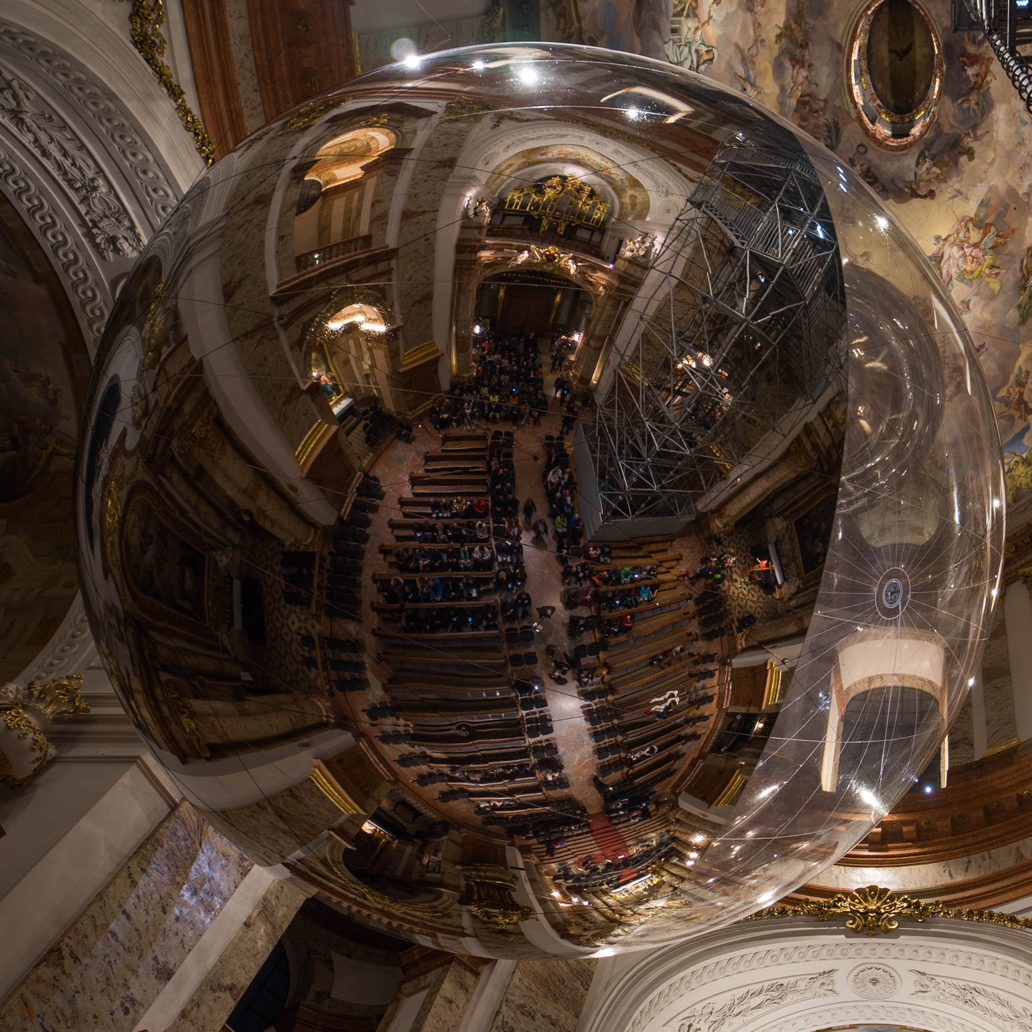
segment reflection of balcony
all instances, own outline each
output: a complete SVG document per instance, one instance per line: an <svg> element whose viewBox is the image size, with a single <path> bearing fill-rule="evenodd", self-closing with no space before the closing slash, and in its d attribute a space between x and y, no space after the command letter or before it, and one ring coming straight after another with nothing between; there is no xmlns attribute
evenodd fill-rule
<svg viewBox="0 0 1032 1032"><path fill-rule="evenodd" d="M295 261L295 266L298 273L310 270L338 259L367 250L371 247L371 233L361 236L336 242L296 256Z"/></svg>
<svg viewBox="0 0 1032 1032"><path fill-rule="evenodd" d="M514 225L492 224L487 227L487 238L492 239L532 243L542 247L553 245L563 250L584 255L608 263L613 260L613 256L599 245L578 238L574 235L568 236L553 233L537 231L523 225Z"/></svg>

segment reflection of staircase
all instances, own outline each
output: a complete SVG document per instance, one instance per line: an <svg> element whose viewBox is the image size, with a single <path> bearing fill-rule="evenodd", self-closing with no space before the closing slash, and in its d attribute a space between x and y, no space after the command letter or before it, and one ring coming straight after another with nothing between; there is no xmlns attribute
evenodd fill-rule
<svg viewBox="0 0 1032 1032"><path fill-rule="evenodd" d="M1028 110L1032 112L1032 28L1032 4L1027 0L965 0L954 6L954 30L978 29L983 32L1001 66L1011 81Z"/></svg>

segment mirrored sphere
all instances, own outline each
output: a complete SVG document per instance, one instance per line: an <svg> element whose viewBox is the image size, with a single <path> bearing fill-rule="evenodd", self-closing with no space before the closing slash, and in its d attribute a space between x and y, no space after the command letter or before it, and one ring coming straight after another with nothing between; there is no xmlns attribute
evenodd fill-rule
<svg viewBox="0 0 1032 1032"><path fill-rule="evenodd" d="M648 60L583 47L501 45L439 54L364 76L265 127L204 174L153 239L122 290L99 353L77 476L81 579L99 649L120 697L164 767L211 823L261 865L283 865L355 917L435 947L495 957L572 957L666 942L746 915L811 879L850 848L928 771L973 679L999 582L1004 498L999 439L979 365L959 316L917 245L847 167L796 129L714 82ZM950 261L971 261L959 240Z"/></svg>

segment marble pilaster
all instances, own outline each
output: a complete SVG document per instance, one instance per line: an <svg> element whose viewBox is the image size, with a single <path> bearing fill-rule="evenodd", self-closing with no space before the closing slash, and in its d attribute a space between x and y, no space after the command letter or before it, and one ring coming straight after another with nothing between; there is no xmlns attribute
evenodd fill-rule
<svg viewBox="0 0 1032 1032"><path fill-rule="evenodd" d="M165 1027L166 1032L210 1032L221 1027L306 898L306 891L288 881L275 881L270 885L219 957L214 962L189 1001L174 1021Z"/></svg>
<svg viewBox="0 0 1032 1032"><path fill-rule="evenodd" d="M442 962L428 970L422 970L404 983L377 1027L377 1032L452 1032L459 1028L474 995L481 973L482 964L474 959L457 956L453 958L442 957Z"/></svg>
<svg viewBox="0 0 1032 1032"><path fill-rule="evenodd" d="M49 1032L56 1029L122 1032L132 1028L193 948L254 865L210 827L184 802L157 827L27 975L0 1004L0 1027L6 1032Z"/></svg>
<svg viewBox="0 0 1032 1032"><path fill-rule="evenodd" d="M598 961L590 960L521 961L517 963L489 1032L574 1032Z"/></svg>

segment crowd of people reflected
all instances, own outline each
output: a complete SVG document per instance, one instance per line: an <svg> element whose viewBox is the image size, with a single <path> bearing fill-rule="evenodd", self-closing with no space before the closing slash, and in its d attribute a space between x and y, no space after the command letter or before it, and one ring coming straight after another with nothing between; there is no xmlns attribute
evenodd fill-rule
<svg viewBox="0 0 1032 1032"><path fill-rule="evenodd" d="M740 96L699 77L632 57L570 46L497 46L449 52L361 77L268 125L215 165L174 211L127 281L99 352L77 484L81 580L99 650L120 697L169 774L215 827L261 864L281 865L355 918L440 948L495 957L585 956L669 941L747 914L808 880L865 834L935 758L979 658L999 578L1004 490L990 402L962 322L911 240L836 158Z"/></svg>

